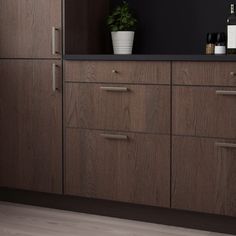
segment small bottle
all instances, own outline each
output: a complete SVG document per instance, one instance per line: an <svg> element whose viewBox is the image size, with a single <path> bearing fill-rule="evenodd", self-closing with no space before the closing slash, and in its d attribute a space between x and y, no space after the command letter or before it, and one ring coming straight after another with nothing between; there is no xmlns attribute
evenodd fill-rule
<svg viewBox="0 0 236 236"><path fill-rule="evenodd" d="M230 15L227 20L227 53L230 54L236 54L236 21L235 4L231 4L230 7Z"/></svg>
<svg viewBox="0 0 236 236"><path fill-rule="evenodd" d="M206 52L207 55L213 55L215 51L216 35L215 33L208 33L207 36Z"/></svg>
<svg viewBox="0 0 236 236"><path fill-rule="evenodd" d="M226 37L225 33L217 33L216 39L215 50L215 54L218 55L226 54Z"/></svg>

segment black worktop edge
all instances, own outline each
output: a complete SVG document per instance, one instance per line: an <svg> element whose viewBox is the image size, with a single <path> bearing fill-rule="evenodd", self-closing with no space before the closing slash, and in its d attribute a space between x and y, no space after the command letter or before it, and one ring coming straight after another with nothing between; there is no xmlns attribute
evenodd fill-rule
<svg viewBox="0 0 236 236"><path fill-rule="evenodd" d="M75 60L81 61L79 60L96 61L220 61L227 61L236 61L236 55L140 55L136 54L130 55L122 55L102 54L98 54L96 55L64 55L63 59L66 60Z"/></svg>

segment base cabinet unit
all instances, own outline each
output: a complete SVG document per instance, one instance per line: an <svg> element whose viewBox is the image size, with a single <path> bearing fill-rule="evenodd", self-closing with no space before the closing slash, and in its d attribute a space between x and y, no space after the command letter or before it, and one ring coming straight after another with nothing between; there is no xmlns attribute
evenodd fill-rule
<svg viewBox="0 0 236 236"><path fill-rule="evenodd" d="M0 72L1 76L0 83L0 121L1 125L0 132L0 186L4 187L28 190L53 193L62 193L62 104L61 81L61 61L37 60L0 60Z"/></svg>
<svg viewBox="0 0 236 236"><path fill-rule="evenodd" d="M174 136L173 139L172 154L173 152L172 161L172 208L181 209L207 213L217 214L231 216L236 216L236 140L226 140L206 138L199 138Z"/></svg>
<svg viewBox="0 0 236 236"><path fill-rule="evenodd" d="M164 207L170 207L170 137L163 135L139 134L133 133L98 131L67 128L66 131L66 137L65 180L65 194L85 197L102 199Z"/></svg>

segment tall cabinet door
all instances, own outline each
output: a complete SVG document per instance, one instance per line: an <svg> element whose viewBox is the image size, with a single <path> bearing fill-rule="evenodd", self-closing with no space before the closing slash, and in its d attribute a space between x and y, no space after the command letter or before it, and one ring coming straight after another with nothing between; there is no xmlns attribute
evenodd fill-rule
<svg viewBox="0 0 236 236"><path fill-rule="evenodd" d="M28 190L55 193L61 193L62 189L62 117L61 72L61 61L37 60L0 60L0 125L0 186Z"/></svg>
<svg viewBox="0 0 236 236"><path fill-rule="evenodd" d="M59 58L61 53L61 0L0 0L0 58Z"/></svg>

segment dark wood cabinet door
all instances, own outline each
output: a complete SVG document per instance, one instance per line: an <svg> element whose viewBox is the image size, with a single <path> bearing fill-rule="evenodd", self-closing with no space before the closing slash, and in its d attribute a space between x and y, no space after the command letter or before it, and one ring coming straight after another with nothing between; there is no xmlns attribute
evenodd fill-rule
<svg viewBox="0 0 236 236"><path fill-rule="evenodd" d="M173 137L173 142L172 185L172 208L181 209L201 212L226 215L231 216L236 216L236 140L223 140L203 138L179 137Z"/></svg>
<svg viewBox="0 0 236 236"><path fill-rule="evenodd" d="M60 57L61 51L61 0L0 0L0 58L56 58ZM53 53L53 42L55 45L55 53ZM55 28L54 33L52 33L54 26Z"/></svg>
<svg viewBox="0 0 236 236"><path fill-rule="evenodd" d="M61 76L60 61L34 60L0 60L0 72L1 76L0 83L0 186L45 192L56 193L61 193L62 188L62 95L60 90ZM60 89L57 91L53 91L52 86L52 71L53 63L56 64L55 70L56 86Z"/></svg>
<svg viewBox="0 0 236 236"><path fill-rule="evenodd" d="M229 138L236 139L236 87L206 87L184 86L173 86L173 121L172 119L173 126L173 134L178 135L186 135L206 137Z"/></svg>
<svg viewBox="0 0 236 236"><path fill-rule="evenodd" d="M94 129L116 130L165 134L170 134L170 86L144 85L111 84L72 83L67 83L65 92L66 94L66 127L74 127Z"/></svg>
<svg viewBox="0 0 236 236"><path fill-rule="evenodd" d="M125 202L165 207L170 207L170 138L169 136L128 133L98 131L74 129L66 129L66 147L65 170L65 194L72 195Z"/></svg>

